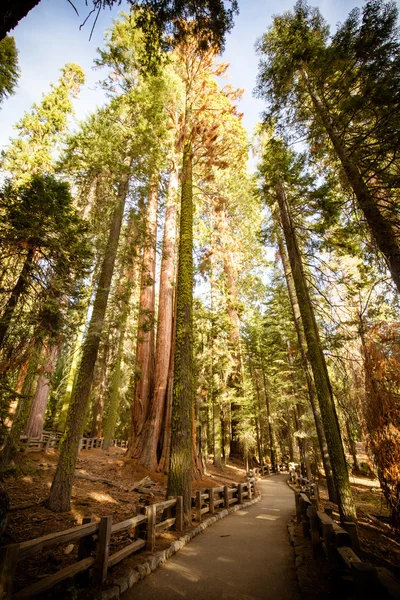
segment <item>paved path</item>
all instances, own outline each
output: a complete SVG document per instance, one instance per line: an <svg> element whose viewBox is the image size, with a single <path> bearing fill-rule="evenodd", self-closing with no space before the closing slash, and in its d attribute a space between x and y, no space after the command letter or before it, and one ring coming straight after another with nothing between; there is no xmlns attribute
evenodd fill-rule
<svg viewBox="0 0 400 600"><path fill-rule="evenodd" d="M295 573L293 551L288 539L287 524L294 507L293 493L286 483L287 475L274 475L269 478L258 482L262 495L262 500L249 508L237 512L217 522L196 537L168 561L148 577L122 595L123 600L300 600L300 596Z"/></svg>

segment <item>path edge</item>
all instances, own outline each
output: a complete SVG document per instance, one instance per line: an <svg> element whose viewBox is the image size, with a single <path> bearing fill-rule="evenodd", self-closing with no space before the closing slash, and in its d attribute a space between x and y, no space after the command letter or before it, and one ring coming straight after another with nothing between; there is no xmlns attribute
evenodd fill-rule
<svg viewBox="0 0 400 600"><path fill-rule="evenodd" d="M171 543L169 547L163 550L156 552L149 557L142 563L129 570L126 575L112 580L111 585L100 593L99 600L119 600L123 593L145 578L177 553L181 549L195 537L217 521L233 513L246 508L261 501L261 492L257 497L242 504L236 504L228 509L224 509L205 520L183 536Z"/></svg>

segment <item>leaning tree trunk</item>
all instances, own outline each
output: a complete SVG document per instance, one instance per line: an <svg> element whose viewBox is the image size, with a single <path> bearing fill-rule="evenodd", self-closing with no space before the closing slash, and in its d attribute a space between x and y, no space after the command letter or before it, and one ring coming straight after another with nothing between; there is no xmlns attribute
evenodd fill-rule
<svg viewBox="0 0 400 600"><path fill-rule="evenodd" d="M174 302L176 241L177 229L177 210L178 176L176 164L172 161L169 180L165 219L160 278L156 350L155 363L154 389L151 399L148 416L142 432L136 442L135 454L139 459L142 466L151 470L156 470L159 461L160 439L162 433L163 419L165 412L169 369L172 344L172 333Z"/></svg>
<svg viewBox="0 0 400 600"><path fill-rule="evenodd" d="M168 474L170 460L171 440L172 418L173 389L174 377L174 363L175 345L176 329L175 325L176 321L176 292L174 295L174 307L172 329L172 337L170 359L168 374L165 409L163 422L162 439L162 446L160 459L156 470Z"/></svg>
<svg viewBox="0 0 400 600"><path fill-rule="evenodd" d="M86 330L86 326L89 320L92 311L95 294L95 283L100 273L101 261L101 257L97 256L96 262L89 288L84 308L84 313L83 318L80 323L71 350L71 357L68 361L68 365L65 370L68 374L64 394L56 410L57 415L55 421L57 431L64 431L69 407L77 371L79 366L82 352L82 346Z"/></svg>
<svg viewBox="0 0 400 600"><path fill-rule="evenodd" d="M266 379L264 359L262 354L262 350L260 347L260 352L261 366L264 395L266 407L266 411L268 430L270 446L270 458L272 467L275 468L276 462L276 444L274 428L272 422L271 410L270 403L270 398Z"/></svg>
<svg viewBox="0 0 400 600"><path fill-rule="evenodd" d="M243 364L241 351L240 320L237 308L237 269L235 268L234 259L229 249L224 255L224 272L226 277L227 295L226 301L227 303L227 313L231 323L231 329L229 338L230 346L230 351L234 364L234 366L229 376L228 383L228 387L235 391L238 395L243 396ZM240 405L233 401L229 411L230 415L238 411ZM231 419L231 425L230 429L231 437L236 429L238 423L236 419ZM230 451L232 446L235 451L235 445L230 441L229 446L225 445ZM229 457L225 457L225 461Z"/></svg>
<svg viewBox="0 0 400 600"><path fill-rule="evenodd" d="M38 372L38 367L43 345L42 337L39 335L35 342L19 397L11 428L6 437L4 446L1 451L0 456L0 466L4 468L14 461L17 455L20 442L20 437L28 417L33 398L33 391Z"/></svg>
<svg viewBox="0 0 400 600"><path fill-rule="evenodd" d="M352 497L347 467L339 425L326 363L321 344L317 325L304 273L301 256L297 241L295 229L292 222L285 191L282 184L277 184L276 190L282 225L286 243L299 306L311 364L329 452L340 514L342 521L356 521L356 512Z"/></svg>
<svg viewBox="0 0 400 600"><path fill-rule="evenodd" d="M60 354L60 343L50 344L46 352L45 363L38 380L35 393L30 411L29 417L22 434L28 438L33 438L40 439L43 432L44 419L50 392L51 384L51 376L54 372L56 364Z"/></svg>
<svg viewBox="0 0 400 600"><path fill-rule="evenodd" d="M91 394L92 398L91 405L92 409L91 422L87 424L87 429L90 438L100 438L102 433L105 398L107 391L107 383L109 372L109 363L111 348L110 349L111 323L104 336L104 340L100 347L99 355L96 363Z"/></svg>
<svg viewBox="0 0 400 600"><path fill-rule="evenodd" d="M158 177L155 177L150 186L146 215L146 224L141 279L140 299L136 351L136 377L132 407L132 417L129 444L127 456L131 458L136 457L135 449L137 440L141 433L147 416L150 399L154 385L154 371L155 367L154 346L155 292L156 248L158 201Z"/></svg>
<svg viewBox="0 0 400 600"><path fill-rule="evenodd" d="M138 276L138 267L136 258L137 229L132 218L130 224L131 232L129 236L133 238L130 243L132 252L128 258L128 267L126 269L121 298L121 311L118 328L119 332L117 350L114 359L111 374L109 389L108 400L103 421L103 449L108 450L114 435L120 398L120 392L122 376L122 366L128 319L130 314L130 301L133 289Z"/></svg>
<svg viewBox="0 0 400 600"><path fill-rule="evenodd" d="M188 139L185 143L183 154L179 251L177 282L176 332L174 358L174 374L170 462L168 476L167 497L176 496L183 496L184 523L188 525L191 521L191 490L193 463L192 433L194 398L195 394L193 364L193 202L192 175L192 145Z"/></svg>
<svg viewBox="0 0 400 600"><path fill-rule="evenodd" d="M342 137L337 130L328 109L317 92L305 70L303 74L306 81L306 85L317 114L326 130L345 173L357 199L360 208L363 213L372 235L379 249L384 256L394 282L400 293L400 246L398 229L388 214L384 214L380 209L377 201L373 196L362 176L354 158L348 152Z"/></svg>
<svg viewBox="0 0 400 600"><path fill-rule="evenodd" d="M122 368L124 349L128 320L130 314L132 294L136 284L138 276L137 248L139 235L137 224L137 213L131 210L128 222L127 231L127 240L121 267L121 271L120 278L122 282L117 294L120 304L117 326L118 330L118 339L117 348L111 369L111 374L108 392L108 398L103 423L103 449L107 451L113 438L117 421L117 416L120 399L120 392L122 376Z"/></svg>
<svg viewBox="0 0 400 600"><path fill-rule="evenodd" d="M280 232L278 231L277 236L279 252L282 262L296 331L301 358L308 391L308 395L314 418L319 445L326 479L329 497L330 501L336 502L336 497L331 465L325 435L317 402L316 394L306 350L306 343L302 327L300 310L296 295L296 292L289 260Z"/></svg>
<svg viewBox="0 0 400 600"><path fill-rule="evenodd" d="M34 249L30 248L25 258L24 264L17 281L12 290L9 298L5 306L3 313L0 318L0 348L2 347L13 317L16 306L20 297L25 291L28 285L28 280L33 267Z"/></svg>
<svg viewBox="0 0 400 600"><path fill-rule="evenodd" d="M214 247L212 230L213 226L211 226L211 245L212 251L210 259L211 266L210 269L210 306L211 322L209 348L210 350L210 376L209 391L211 399L212 413L213 460L213 465L218 468L222 468L222 454L221 456L222 442L221 413L221 407L217 397L216 391L215 380L216 375L214 369L214 338L215 334L214 327L214 291L215 287L214 276L214 262L213 255Z"/></svg>
<svg viewBox="0 0 400 600"><path fill-rule="evenodd" d="M125 170L122 174L118 188L116 203L112 216L109 234L103 260L89 327L82 351L82 355L71 399L67 417L66 428L62 439L58 464L51 488L47 507L56 512L64 512L69 510L75 466L78 453L80 440L83 433L93 379L94 370L104 323L111 282L114 269L122 223L126 198L128 193L131 161L125 160Z"/></svg>

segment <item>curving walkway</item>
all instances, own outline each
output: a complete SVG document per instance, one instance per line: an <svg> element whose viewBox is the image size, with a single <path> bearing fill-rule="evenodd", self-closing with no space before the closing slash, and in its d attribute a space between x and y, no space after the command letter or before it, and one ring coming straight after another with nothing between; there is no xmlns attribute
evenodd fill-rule
<svg viewBox="0 0 400 600"><path fill-rule="evenodd" d="M287 475L274 475L269 478L258 482L262 495L262 500L249 508L237 512L217 522L195 538L173 557L148 577L122 595L122 600L301 600L295 573L293 551L288 539L287 524L294 509L293 493L286 483Z"/></svg>

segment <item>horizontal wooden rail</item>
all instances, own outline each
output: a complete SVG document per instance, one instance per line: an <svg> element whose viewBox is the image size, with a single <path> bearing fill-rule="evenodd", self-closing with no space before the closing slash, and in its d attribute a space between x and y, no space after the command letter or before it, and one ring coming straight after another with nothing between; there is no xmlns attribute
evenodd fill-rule
<svg viewBox="0 0 400 600"><path fill-rule="evenodd" d="M108 566L109 568L114 566L132 554L140 550L146 545L146 541L142 539L138 539L127 546L116 552L108 558Z"/></svg>
<svg viewBox="0 0 400 600"><path fill-rule="evenodd" d="M155 525L155 528L156 532L165 531L163 530L170 529L176 522L176 518L169 518Z"/></svg>
<svg viewBox="0 0 400 600"><path fill-rule="evenodd" d="M54 574L42 579L18 592L12 596L13 600L27 600L36 596L54 587L58 584L79 574L88 570L95 562L95 558L89 557L71 565L61 570Z"/></svg>
<svg viewBox="0 0 400 600"><path fill-rule="evenodd" d="M112 534L129 529L130 529L138 525L147 521L147 516L141 514L121 522L113 525L111 529Z"/></svg>
<svg viewBox="0 0 400 600"><path fill-rule="evenodd" d="M170 507L172 507L176 505L177 500L175 497L174 499L170 499L156 504L157 508L157 510L164 510Z"/></svg>
<svg viewBox="0 0 400 600"><path fill-rule="evenodd" d="M92 535L99 531L99 522L86 524L65 530L61 532L51 534L32 540L20 543L19 546L18 560L21 560L36 554L41 551L47 549L60 545L70 543L88 535Z"/></svg>

